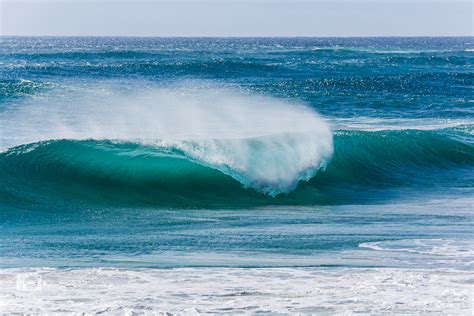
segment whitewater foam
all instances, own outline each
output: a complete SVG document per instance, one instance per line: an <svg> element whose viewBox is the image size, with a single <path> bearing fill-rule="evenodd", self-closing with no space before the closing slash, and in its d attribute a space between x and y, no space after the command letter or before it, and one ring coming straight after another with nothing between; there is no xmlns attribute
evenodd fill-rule
<svg viewBox="0 0 474 316"><path fill-rule="evenodd" d="M124 314L128 315L143 314L147 315L164 314L189 315L212 314L314 314L318 315L383 314L409 314L468 315L472 309L472 272L442 269L432 270L404 269L328 269L306 268L240 269L218 268L166 269L39 269L0 269L0 308L7 313L46 314Z"/></svg>
<svg viewBox="0 0 474 316"><path fill-rule="evenodd" d="M474 259L474 247L470 240L440 239L418 239L396 240L369 242L360 244L359 247L377 251L398 252L405 252L419 254L424 254L442 256L448 256L458 258L465 258Z"/></svg>
<svg viewBox="0 0 474 316"><path fill-rule="evenodd" d="M201 89L184 85L179 87L151 88L125 93L109 87L101 86L91 90L64 93L60 95L37 97L11 107L0 114L0 122L4 129L1 145L2 150L23 144L47 140L68 139L81 140L90 139L137 143L165 148L177 149L196 162L219 170L235 178L245 186L273 195L294 190L299 180L309 180L319 169L324 167L332 155L333 147L330 128L316 112L303 104L257 95L250 95L228 89L208 87Z"/></svg>

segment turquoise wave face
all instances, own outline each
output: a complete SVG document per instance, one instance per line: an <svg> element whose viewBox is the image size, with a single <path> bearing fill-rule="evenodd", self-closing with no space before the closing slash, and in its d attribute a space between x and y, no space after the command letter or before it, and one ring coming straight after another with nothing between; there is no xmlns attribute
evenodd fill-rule
<svg viewBox="0 0 474 316"><path fill-rule="evenodd" d="M470 130L456 128L434 131L336 131L334 139L334 155L328 164L311 177L296 179L300 184L291 191L279 193L275 196L260 190L254 179L247 179L238 171L201 161L188 155L180 149L159 147L139 144L89 140L81 141L68 140L48 141L15 147L0 155L1 185L1 202L22 205L32 204L79 203L85 205L128 205L166 207L236 207L281 204L295 205L345 204L357 202L367 203L388 198L393 189L413 188L424 191L449 185L450 188L473 186L474 146L461 140Z"/></svg>

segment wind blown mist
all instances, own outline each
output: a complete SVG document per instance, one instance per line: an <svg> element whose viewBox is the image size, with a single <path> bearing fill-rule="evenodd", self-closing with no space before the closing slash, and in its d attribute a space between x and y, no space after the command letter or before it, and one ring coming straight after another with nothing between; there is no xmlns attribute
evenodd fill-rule
<svg viewBox="0 0 474 316"><path fill-rule="evenodd" d="M128 155L131 164L142 156L155 156L157 166L163 158L172 163L181 163L184 158L190 166L196 164L218 170L235 178L245 186L273 195L283 192L288 192L295 188L299 180L309 180L329 159L332 153L332 136L328 126L310 107L261 96L240 95L228 90L216 89L211 86L203 87L204 92L188 92L194 87L189 85L164 89L152 89L125 95L104 87L98 91L62 94L58 101L38 100L15 107L3 113L0 119L6 131L3 145L8 148L23 144L37 143L31 146L56 146L50 141L63 139L72 140L96 140L99 152L106 156L97 159L98 166L102 166L105 173L111 157ZM106 151L102 143L108 141L121 145L122 151ZM85 154L83 164L86 169L92 157ZM18 154L25 152L23 148L9 152ZM69 165L74 157L69 157L62 162ZM126 174L127 164L123 163L122 169ZM136 174L139 170L127 171ZM127 150L127 144L134 149ZM42 141L50 143L37 144Z"/></svg>

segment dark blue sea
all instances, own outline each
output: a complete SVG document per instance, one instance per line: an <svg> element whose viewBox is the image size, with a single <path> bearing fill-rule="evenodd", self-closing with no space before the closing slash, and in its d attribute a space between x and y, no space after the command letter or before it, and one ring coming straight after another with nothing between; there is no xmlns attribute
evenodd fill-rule
<svg viewBox="0 0 474 316"><path fill-rule="evenodd" d="M103 268L139 269L178 268L224 268L320 268L341 272L342 279L358 269L405 269L439 269L472 271L474 260L474 67L474 38L180 38L0 37L0 267L6 270L22 268L88 269Z"/></svg>

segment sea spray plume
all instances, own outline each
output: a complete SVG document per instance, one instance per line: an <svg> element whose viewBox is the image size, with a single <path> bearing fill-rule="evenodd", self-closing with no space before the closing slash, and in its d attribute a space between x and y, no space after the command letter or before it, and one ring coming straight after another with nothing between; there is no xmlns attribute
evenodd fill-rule
<svg viewBox="0 0 474 316"><path fill-rule="evenodd" d="M50 96L34 99L20 104L0 114L0 121L5 128L1 143L4 150L11 147L40 141L64 139L81 140L109 140L120 143L131 142L163 149L178 150L189 160L218 170L233 177L245 186L272 195L293 190L300 180L308 180L329 161L333 151L332 134L327 124L310 108L302 104L284 101L266 96L242 94L230 89L210 88L199 90L180 87L142 89L126 94L108 88L66 93L60 96Z"/></svg>

